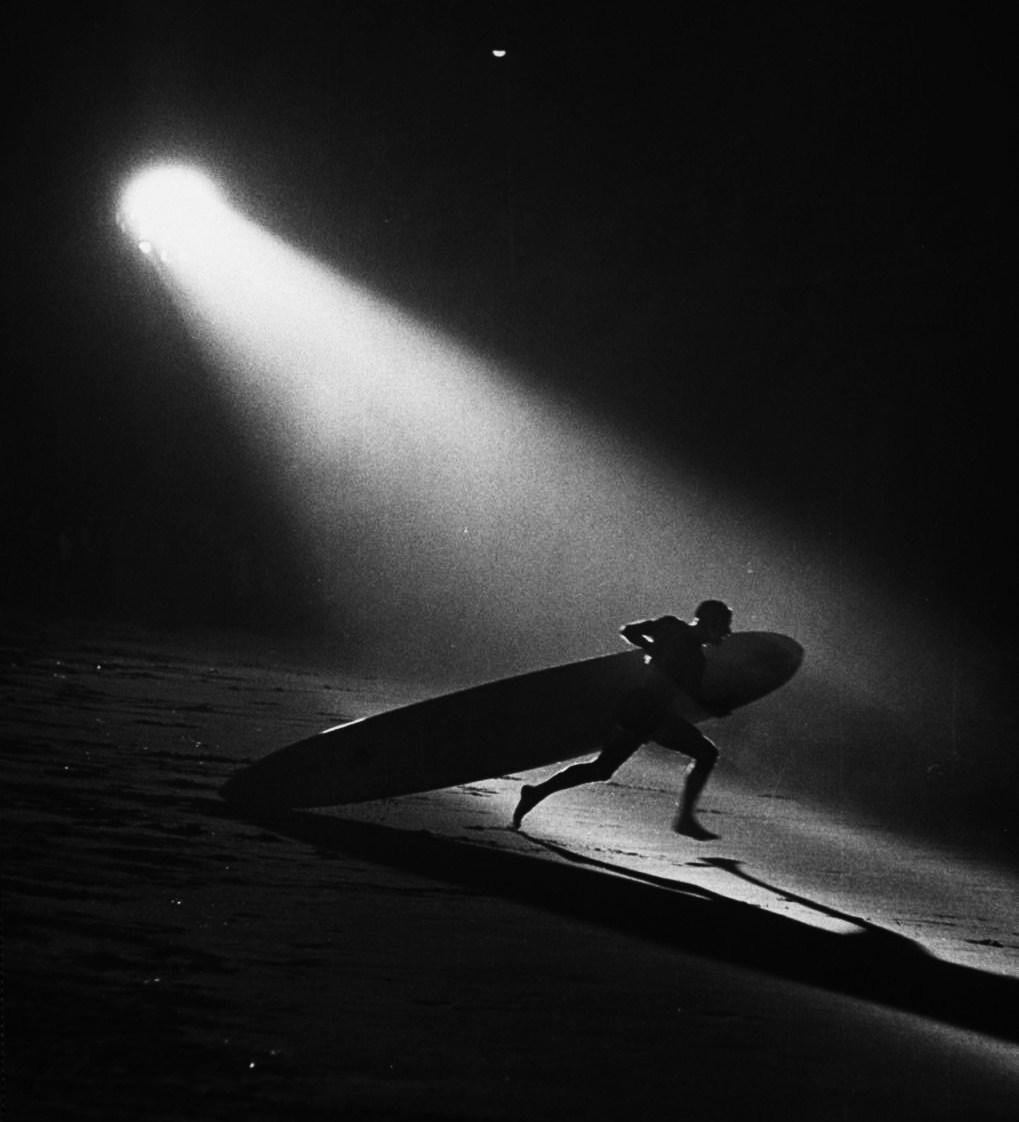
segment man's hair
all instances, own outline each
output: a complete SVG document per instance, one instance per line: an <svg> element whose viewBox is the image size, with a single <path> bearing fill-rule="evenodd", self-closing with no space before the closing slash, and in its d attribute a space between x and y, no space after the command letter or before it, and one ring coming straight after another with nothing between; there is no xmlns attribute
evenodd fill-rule
<svg viewBox="0 0 1019 1122"><path fill-rule="evenodd" d="M705 600L696 608L695 618L699 620L714 620L730 622L733 614L731 608L724 602L717 600Z"/></svg>

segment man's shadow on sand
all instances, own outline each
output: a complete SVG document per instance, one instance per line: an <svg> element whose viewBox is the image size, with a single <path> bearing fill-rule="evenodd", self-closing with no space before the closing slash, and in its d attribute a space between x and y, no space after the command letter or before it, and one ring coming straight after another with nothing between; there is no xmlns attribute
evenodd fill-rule
<svg viewBox="0 0 1019 1122"><path fill-rule="evenodd" d="M1015 1012L1019 1005L1019 980L939 960L915 942L858 917L850 916L751 877L735 860L716 858L706 862L812 909L855 925L856 931L841 935L725 896L700 886L647 874L579 854L531 835L523 835L564 860L558 861L414 831L298 811L266 816L243 816L272 831L344 855L523 902L710 959L749 968L1012 1041L1019 1041Z"/></svg>

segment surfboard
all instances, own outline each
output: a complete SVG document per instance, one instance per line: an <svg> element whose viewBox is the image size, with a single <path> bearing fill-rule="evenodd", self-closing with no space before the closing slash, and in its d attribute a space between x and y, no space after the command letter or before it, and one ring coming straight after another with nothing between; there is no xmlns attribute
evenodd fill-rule
<svg viewBox="0 0 1019 1122"><path fill-rule="evenodd" d="M331 806L439 789L561 762L596 751L610 728L621 699L645 680L644 652L630 650L521 674L434 697L338 725L277 750L234 773L220 791L233 804L264 810ZM747 631L734 633L721 645L706 648L706 670L701 692L706 702L733 710L764 697L791 679L802 662L803 648L793 639L776 633ZM688 697L680 712L694 723L712 716Z"/></svg>

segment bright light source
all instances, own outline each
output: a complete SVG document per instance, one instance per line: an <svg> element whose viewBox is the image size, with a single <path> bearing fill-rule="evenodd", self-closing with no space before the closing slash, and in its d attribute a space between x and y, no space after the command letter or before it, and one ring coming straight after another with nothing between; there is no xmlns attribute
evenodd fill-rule
<svg viewBox="0 0 1019 1122"><path fill-rule="evenodd" d="M496 49L492 51L493 56L497 58L502 58L506 56L506 50Z"/></svg>
<svg viewBox="0 0 1019 1122"><path fill-rule="evenodd" d="M196 169L180 165L161 165L146 170L132 179L123 192L118 211L119 224L138 241L139 249L148 254L157 246L165 250L166 246L192 240L206 232L211 224L215 224L225 209L221 193L208 177Z"/></svg>

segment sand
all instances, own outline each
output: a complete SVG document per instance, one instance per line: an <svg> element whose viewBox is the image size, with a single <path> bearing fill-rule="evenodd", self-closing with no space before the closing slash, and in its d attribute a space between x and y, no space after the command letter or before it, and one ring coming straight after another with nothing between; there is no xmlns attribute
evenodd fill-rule
<svg viewBox="0 0 1019 1122"><path fill-rule="evenodd" d="M4 643L2 790L6 1119L644 1119L1004 1119L1019 1107L1017 878L1004 864L935 838L899 835L886 822L841 814L722 766L705 799L705 819L723 838L702 846L667 831L680 774L675 756L645 749L607 784L566 792L537 808L518 835L506 828L521 776L355 807L253 820L224 805L216 790L236 766L302 735L428 692L429 686L321 664L242 637L23 620Z"/></svg>

